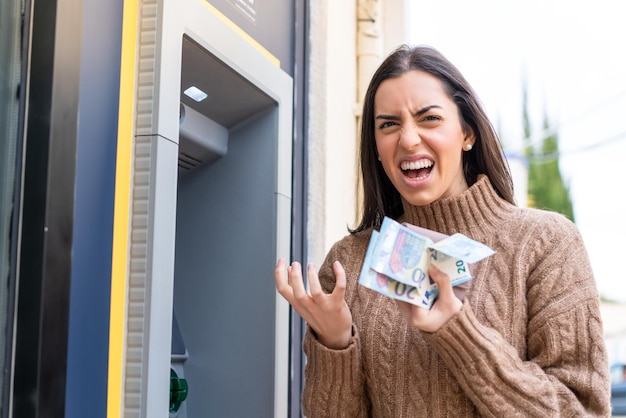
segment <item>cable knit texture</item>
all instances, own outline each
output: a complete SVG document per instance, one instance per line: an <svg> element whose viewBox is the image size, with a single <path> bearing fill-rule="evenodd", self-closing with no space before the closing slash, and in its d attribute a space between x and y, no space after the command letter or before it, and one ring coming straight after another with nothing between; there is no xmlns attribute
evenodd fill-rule
<svg viewBox="0 0 626 418"><path fill-rule="evenodd" d="M596 287L588 257L577 227L563 216L552 212L516 207L499 198L486 177L482 177L462 195L421 207L404 204L404 214L399 220L447 234L460 233L486 244L496 250L495 254L471 266L473 278L461 311L436 332L427 333L408 327L392 299L358 285L358 279L372 230L347 236L333 246L320 270L320 281L327 292L332 291L335 281L331 263L338 259L345 267L348 283L345 296L353 315L353 336L348 347L342 350L331 350L320 344L309 328L302 344L307 358L302 410L307 417L498 417L610 417L610 398L608 366Z"/></svg>

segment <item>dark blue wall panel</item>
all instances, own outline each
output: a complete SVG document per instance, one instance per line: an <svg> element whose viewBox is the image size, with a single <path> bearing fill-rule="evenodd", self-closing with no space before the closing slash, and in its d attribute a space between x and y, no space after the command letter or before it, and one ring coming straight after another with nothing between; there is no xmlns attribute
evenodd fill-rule
<svg viewBox="0 0 626 418"><path fill-rule="evenodd" d="M108 345L115 173L118 115L119 83L123 5L123 0L84 0L80 92L79 123L76 166L76 181L69 332L66 397L66 418L102 417L106 416L108 362Z"/></svg>

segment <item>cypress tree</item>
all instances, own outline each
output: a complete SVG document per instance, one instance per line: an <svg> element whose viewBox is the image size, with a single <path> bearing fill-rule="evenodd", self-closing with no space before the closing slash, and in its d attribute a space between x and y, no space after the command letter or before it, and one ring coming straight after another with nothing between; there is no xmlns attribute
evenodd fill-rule
<svg viewBox="0 0 626 418"><path fill-rule="evenodd" d="M524 82L523 99L523 122L525 155L528 161L528 206L558 212L575 221L569 183L564 180L560 170L559 160L560 156L558 132L552 128L547 114L544 113L542 131L544 136L539 147L532 143L532 128L528 111L527 89Z"/></svg>

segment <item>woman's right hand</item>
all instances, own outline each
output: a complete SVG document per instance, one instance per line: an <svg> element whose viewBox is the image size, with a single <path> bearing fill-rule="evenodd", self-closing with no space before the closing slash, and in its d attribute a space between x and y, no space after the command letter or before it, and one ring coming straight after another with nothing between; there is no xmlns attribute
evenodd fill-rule
<svg viewBox="0 0 626 418"><path fill-rule="evenodd" d="M277 291L287 300L316 333L319 341L327 347L333 349L342 349L348 346L349 340L352 335L352 315L345 300L346 278L345 272L341 264L337 260L333 265L336 280L336 284L332 293L326 295L321 287L316 269L311 263L306 271L309 284L309 291L306 290L304 283L301 264L294 261L291 266L287 266L285 260L281 258L278 262L275 271L275 279Z"/></svg>

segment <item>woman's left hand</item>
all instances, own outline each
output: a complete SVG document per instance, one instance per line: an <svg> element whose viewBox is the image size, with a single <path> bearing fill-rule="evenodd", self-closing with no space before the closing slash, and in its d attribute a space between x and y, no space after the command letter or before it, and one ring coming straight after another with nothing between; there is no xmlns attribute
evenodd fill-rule
<svg viewBox="0 0 626 418"><path fill-rule="evenodd" d="M403 301L395 300L399 308L410 326L414 327L426 332L434 332L438 330L451 318L460 311L463 304L454 294L449 276L431 264L428 271L429 275L435 282L439 289L439 295L430 310Z"/></svg>

